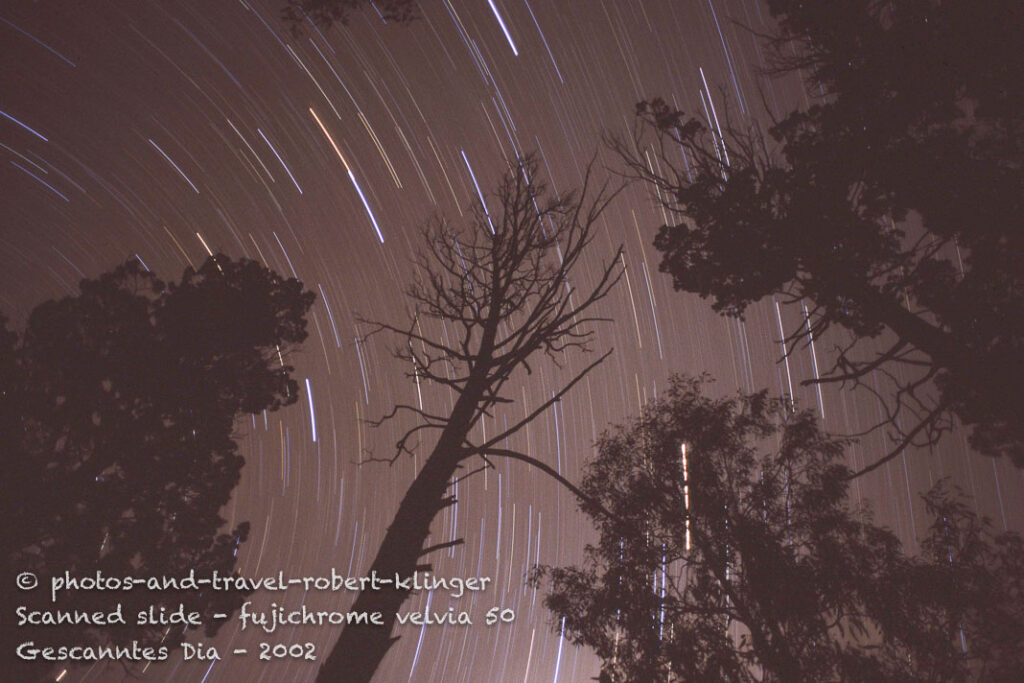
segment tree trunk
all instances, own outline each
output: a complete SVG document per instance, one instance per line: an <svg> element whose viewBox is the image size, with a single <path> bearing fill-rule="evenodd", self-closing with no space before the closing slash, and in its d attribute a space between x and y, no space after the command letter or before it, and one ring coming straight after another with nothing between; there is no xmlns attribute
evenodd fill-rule
<svg viewBox="0 0 1024 683"><path fill-rule="evenodd" d="M456 403L449 421L432 452L405 495L366 576L375 574L381 579L410 578L417 569L423 570L428 568L419 562L434 516L455 500L446 498L446 491L461 459L461 449L482 390L468 384ZM350 624L345 626L337 642L321 668L317 678L318 683L365 683L371 680L377 668L397 638L391 636L397 613L411 592L393 585L377 590L363 590L350 609L359 613L380 612L384 625Z"/></svg>

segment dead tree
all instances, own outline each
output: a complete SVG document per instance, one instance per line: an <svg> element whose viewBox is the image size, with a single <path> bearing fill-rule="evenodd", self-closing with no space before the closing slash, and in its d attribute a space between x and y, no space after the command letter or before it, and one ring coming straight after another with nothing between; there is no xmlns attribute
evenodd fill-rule
<svg viewBox="0 0 1024 683"><path fill-rule="evenodd" d="M594 238L597 221L616 193L605 185L589 199L590 171L579 194L551 199L536 178L536 162L528 158L506 173L497 193L501 213L492 216L479 204L467 229L459 231L440 219L426 231L427 249L416 258L417 277L405 293L412 304L407 327L373 321L371 333L387 332L400 338L396 356L414 369L408 374L417 381L449 388L456 399L448 415L438 415L413 405L396 405L386 419L408 412L417 422L398 440L391 462L412 451L414 441L436 431L436 443L405 495L366 575L407 577L431 567L421 559L430 552L462 543L461 539L426 545L435 515L456 501L449 490L457 472L472 458L491 468L494 458L504 457L530 463L578 492L550 466L532 457L506 448L507 440L551 407L609 354L610 350L587 365L544 402L513 425L478 443L470 439L475 427L499 405L514 402L502 394L511 379L544 355L559 365L569 354L590 351L594 323L601 321L591 310L619 280L619 250L603 264L593 286L579 292L574 285L581 257ZM347 624L319 673L318 682L368 682L396 639L391 636L397 613L410 591L394 587L361 592L350 609L355 612L382 613L384 626ZM425 335L421 322L441 321L448 331L443 342Z"/></svg>

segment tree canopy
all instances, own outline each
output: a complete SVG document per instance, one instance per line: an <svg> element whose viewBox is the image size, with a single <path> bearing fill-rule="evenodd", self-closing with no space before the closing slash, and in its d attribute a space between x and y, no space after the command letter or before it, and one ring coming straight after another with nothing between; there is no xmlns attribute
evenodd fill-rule
<svg viewBox="0 0 1024 683"><path fill-rule="evenodd" d="M1024 467L1024 364L1024 287L1020 278L1024 252L1024 155L1024 61L1017 46L1024 42L1024 16L1010 0L972 2L843 0L825 3L769 0L778 30L768 38L771 74L802 74L813 105L775 120L765 133L758 124L688 116L659 100L639 104L636 140L617 143L632 171L655 186L676 220L660 228L654 245L663 255L661 270L672 275L676 289L713 298L716 311L736 317L764 296L811 307L787 340L790 349L805 338L808 327L816 338L834 328L836 362L818 381L872 385L875 374L891 379L895 392L884 392L896 453L907 444L931 444L952 424L950 416L971 427L970 444L980 453L1009 456ZM652 171L643 154L652 147L661 154L660 172ZM861 342L877 338L883 350L874 354Z"/></svg>
<svg viewBox="0 0 1024 683"><path fill-rule="evenodd" d="M306 335L306 314L315 297L296 280L282 278L256 262L217 255L195 270L187 268L179 282L164 283L134 259L94 279L82 280L79 294L37 305L20 335L2 328L0 356L0 475L5 489L0 501L3 578L3 651L7 662L17 643L32 639L39 645L128 644L175 647L184 639L184 629L133 625L130 616L152 604L200 612L210 634L224 621L210 619L214 612L231 612L242 602L242 593L219 591L152 592L140 589L116 594L82 590L49 605L48 590L15 593L8 589L18 572L32 571L44 582L67 571L72 576L186 577L193 568L197 576L233 573L239 544L247 538L248 522L225 531L220 512L238 481L244 461L233 438L236 416L274 410L297 401L299 389L284 358ZM12 628L14 603L32 609L112 610L116 601L122 603L128 626L95 628L57 626Z"/></svg>
<svg viewBox="0 0 1024 683"><path fill-rule="evenodd" d="M848 500L849 470L841 463L845 442L820 432L811 414L787 412L787 404L760 393L716 400L705 396L702 380L676 377L666 393L637 418L601 436L597 455L585 467L581 508L596 524L600 540L587 548L583 567L536 569L533 580L550 588L544 604L553 612L553 624L575 643L593 647L603 663L600 681L922 681L1017 681L1024 659L1024 544L1015 533L994 534L949 487L937 487L924 498L933 522L923 539L921 556L907 557L893 533L874 524L865 509L854 508Z"/></svg>
<svg viewBox="0 0 1024 683"><path fill-rule="evenodd" d="M288 0L281 12L282 19L294 30L299 30L307 20L317 26L327 28L337 24L346 25L354 13L371 7L384 22L406 23L419 16L419 5L413 0Z"/></svg>

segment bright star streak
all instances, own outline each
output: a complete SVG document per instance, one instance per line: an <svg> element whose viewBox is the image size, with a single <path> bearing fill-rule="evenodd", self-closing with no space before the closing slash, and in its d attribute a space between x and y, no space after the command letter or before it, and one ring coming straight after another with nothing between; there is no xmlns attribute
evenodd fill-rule
<svg viewBox="0 0 1024 683"><path fill-rule="evenodd" d="M213 253L208 245L205 240L199 232L195 232L198 238L207 252L210 257L213 257Z"/></svg>
<svg viewBox="0 0 1024 683"><path fill-rule="evenodd" d="M315 415L313 401L313 396L311 388L310 379L306 377L305 381L309 406L312 430L312 440L315 444L317 441L317 433Z"/></svg>
<svg viewBox="0 0 1024 683"><path fill-rule="evenodd" d="M263 139L270 148L281 164L297 189L300 194L304 194L292 173L280 155L264 134L258 127L257 132Z"/></svg>
<svg viewBox="0 0 1024 683"><path fill-rule="evenodd" d="M518 56L518 51L509 31L505 23L493 1L494 0L488 0L488 3L492 10L503 32L509 43L514 55Z"/></svg>
<svg viewBox="0 0 1024 683"><path fill-rule="evenodd" d="M549 46L545 36L527 0L523 0L536 27L548 54L559 80L564 84L564 80Z"/></svg>
<svg viewBox="0 0 1024 683"><path fill-rule="evenodd" d="M199 195L199 190L176 163L151 139L148 139L149 143L168 161L181 176L192 188Z"/></svg>
<svg viewBox="0 0 1024 683"><path fill-rule="evenodd" d="M24 35L71 66L76 68L76 64L52 47L39 39L33 35L4 18L0 17L0 21L6 24L15 30Z"/></svg>
<svg viewBox="0 0 1024 683"><path fill-rule="evenodd" d="M48 142L48 138L47 138L35 130L12 116L1 110L0 111L0 115L1 115L21 127L35 135L45 142Z"/></svg>
<svg viewBox="0 0 1024 683"><path fill-rule="evenodd" d="M690 503L688 469L688 463L686 445L684 442L681 446L683 473L683 482L684 502L686 518L685 519L685 548L688 553L691 548L691 540L690 517L689 513Z"/></svg>
<svg viewBox="0 0 1024 683"><path fill-rule="evenodd" d="M565 617L562 617L561 626L559 636L559 643L557 653L553 683L557 683L562 653L562 647L564 643Z"/></svg>
<svg viewBox="0 0 1024 683"><path fill-rule="evenodd" d="M70 201L66 196L57 190L48 183L34 173L13 161L10 161L11 164L30 176L45 186L60 197L66 202Z"/></svg>
<svg viewBox="0 0 1024 683"><path fill-rule="evenodd" d="M460 150L461 154L468 169L483 209L487 218L492 234L494 234L495 230L485 201L479 185L464 150Z"/></svg>
<svg viewBox="0 0 1024 683"><path fill-rule="evenodd" d="M313 109L309 108L311 114L325 135L339 158L345 167L349 177L355 188L376 231L381 243L384 243L384 238L372 210L361 189L348 163L330 134Z"/></svg>

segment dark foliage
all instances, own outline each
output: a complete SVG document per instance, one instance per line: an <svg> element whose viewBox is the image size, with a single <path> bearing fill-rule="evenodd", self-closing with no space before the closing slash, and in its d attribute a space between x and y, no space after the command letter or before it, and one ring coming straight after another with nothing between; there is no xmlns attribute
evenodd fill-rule
<svg viewBox="0 0 1024 683"><path fill-rule="evenodd" d="M595 521L600 542L587 548L584 567L537 569L532 580L551 586L545 602L568 638L595 649L603 663L601 681L851 681L904 683L914 681L1016 681L1024 664L1024 547L1016 533L996 534L956 496L940 485L925 498L933 523L922 543L922 556L906 557L897 538L848 502L849 471L841 463L845 442L820 433L810 413L785 414L785 405L761 393L718 401L705 397L701 380L675 378L667 394L632 422L601 436L596 457L585 467L583 510Z"/></svg>
<svg viewBox="0 0 1024 683"><path fill-rule="evenodd" d="M809 317L788 337L789 349L805 338L808 324L816 337L836 328L836 363L819 381L873 386L875 373L892 380L887 419L898 453L906 444L931 444L952 424L951 415L972 428L971 445L980 453L1009 456L1024 467L1024 282L1024 205L1024 136L1024 12L1011 0L970 2L845 0L821 3L771 0L779 31L769 39L772 72L804 74L808 91L818 97L809 109L792 112L763 133L757 125L717 127L687 116L658 100L639 104L637 140L617 145L633 171L654 185L679 222L660 228L655 244L677 289L713 298L716 311L739 317L748 305L767 296L812 307ZM650 172L642 153L651 144L662 153L661 173ZM877 337L885 350L872 356L858 342Z"/></svg>
<svg viewBox="0 0 1024 683"><path fill-rule="evenodd" d="M239 480L243 460L232 437L235 419L242 414L276 409L297 401L298 387L284 358L307 335L305 316L315 296L294 279L286 280L251 260L233 261L218 254L196 271L187 268L180 282L165 284L133 260L93 280L82 280L79 294L36 306L20 336L3 330L0 358L1 476L4 488L0 508L4 595L2 648L7 662L17 643L33 640L39 645L139 644L174 648L184 640L184 629L134 626L136 612L153 605L201 612L210 635L224 622L210 618L214 612L232 612L244 598L237 592L78 591L49 605L48 578L69 572L72 576L186 577L193 568L198 577L233 574L238 545L247 538L248 522L224 532L220 512ZM120 602L129 626L96 628L56 626L12 628L13 608L111 611ZM13 593L14 574L32 570L43 582L37 591Z"/></svg>
<svg viewBox="0 0 1024 683"><path fill-rule="evenodd" d="M408 23L419 16L419 6L414 0L288 0L281 12L282 19L295 31L301 31L303 25L307 20L322 28L329 28L337 24L346 25L353 13L371 8L386 23Z"/></svg>
<svg viewBox="0 0 1024 683"><path fill-rule="evenodd" d="M473 436L484 419L496 420L496 411L516 400L509 383L546 357L558 366L591 349L595 318L593 308L621 278L618 251L601 267L592 285L582 287L578 266L593 241L598 220L615 194L603 188L588 198L589 170L581 193L551 198L539 177L536 159L524 158L506 172L495 197L501 210L492 213L478 203L466 228L455 228L440 218L425 229L426 248L415 261L416 280L405 291L412 310L406 325L364 321L376 332L393 334L399 341L394 354L411 368L409 375L419 386L444 388L454 400L449 409L436 411L402 403L378 423L401 415L412 416L416 422L397 442L393 459L412 453L423 437L433 446L404 497L370 567L364 574L412 576L413 571L432 567L420 559L436 550L462 544L462 539L443 540L426 547L435 515L454 503L452 483L494 467L498 458L528 463L575 491L575 487L546 462L511 449L512 437L549 409L611 352L592 361L537 407L519 408L499 430L489 430L481 442ZM396 638L391 637L396 613L409 595L409 589L387 587L360 593L350 610L382 613L384 626L346 625L317 678L324 683L364 683L370 680ZM475 469L460 474L467 465Z"/></svg>

